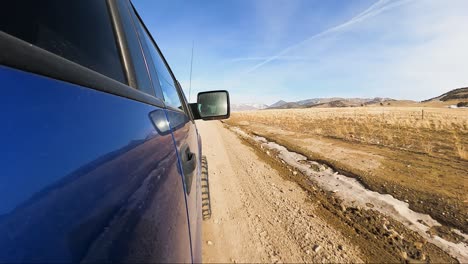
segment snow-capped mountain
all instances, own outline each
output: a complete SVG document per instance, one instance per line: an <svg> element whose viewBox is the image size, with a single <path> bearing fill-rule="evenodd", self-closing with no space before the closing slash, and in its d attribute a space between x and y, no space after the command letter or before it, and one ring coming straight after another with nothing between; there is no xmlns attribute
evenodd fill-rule
<svg viewBox="0 0 468 264"><path fill-rule="evenodd" d="M265 104L255 103L245 103L241 104L231 104L231 111L235 112L238 111L246 111L259 110L264 109L268 107L269 106Z"/></svg>

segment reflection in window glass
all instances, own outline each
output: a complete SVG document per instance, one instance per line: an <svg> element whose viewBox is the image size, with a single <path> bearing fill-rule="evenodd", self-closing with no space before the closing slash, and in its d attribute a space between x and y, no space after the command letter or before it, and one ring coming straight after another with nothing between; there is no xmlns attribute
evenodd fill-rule
<svg viewBox="0 0 468 264"><path fill-rule="evenodd" d="M170 106L182 109L182 105L176 88L175 83L159 52L155 46L149 35L146 30L143 34L144 41L145 41L150 51L152 59L158 75L157 78L163 93L165 103ZM144 28L140 21L138 19L140 28ZM154 77L153 78L153 82L156 81Z"/></svg>
<svg viewBox="0 0 468 264"><path fill-rule="evenodd" d="M13 1L3 1L0 10L0 30L36 46L123 83L126 82L110 19L105 1L86 0L74 1L62 1L46 0L42 1L20 0Z"/></svg>

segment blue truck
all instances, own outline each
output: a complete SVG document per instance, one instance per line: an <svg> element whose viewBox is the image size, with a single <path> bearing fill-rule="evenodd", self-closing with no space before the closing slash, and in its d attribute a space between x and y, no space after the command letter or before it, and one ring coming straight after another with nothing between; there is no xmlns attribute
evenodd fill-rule
<svg viewBox="0 0 468 264"><path fill-rule="evenodd" d="M201 262L201 222L203 217L209 217L209 190L207 186L207 164L203 157L200 137L195 123L196 119L211 120L228 118L230 113L228 91L214 91L198 93L197 103L188 103L182 89L153 38L129 0L42 0L16 0L2 3L0 11L0 83L2 94L0 98L0 263L24 262L124 262L128 263L183 262Z"/></svg>

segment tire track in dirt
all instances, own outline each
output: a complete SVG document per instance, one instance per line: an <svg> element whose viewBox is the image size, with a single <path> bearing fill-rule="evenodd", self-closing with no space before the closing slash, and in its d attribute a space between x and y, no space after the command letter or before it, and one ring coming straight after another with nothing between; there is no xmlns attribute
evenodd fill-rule
<svg viewBox="0 0 468 264"><path fill-rule="evenodd" d="M307 192L294 182L288 181L281 177L280 172L258 157L252 149L244 144L238 137L217 122L197 122L202 137L204 154L208 158L211 194L212 214L211 219L203 223L203 262L210 262L362 262L360 250L338 231L328 224L317 211L316 204L308 202L310 198Z"/></svg>
<svg viewBox="0 0 468 264"><path fill-rule="evenodd" d="M335 187L331 193L328 187L324 189L317 181L311 179L294 165L288 165L288 159L282 156L281 152L264 145L263 141L259 142L251 135L241 131L236 127L224 126L236 134L262 160L277 170L284 180L296 182L309 196L308 202L316 205L316 211L322 219L326 219L327 223L338 230L362 251L361 259L367 262L376 263L384 262L388 263L403 262L417 263L421 262L430 263L457 263L458 261L438 247L428 241L417 232L409 229L399 222L375 210L370 203L364 206L346 205L342 199L336 196Z"/></svg>

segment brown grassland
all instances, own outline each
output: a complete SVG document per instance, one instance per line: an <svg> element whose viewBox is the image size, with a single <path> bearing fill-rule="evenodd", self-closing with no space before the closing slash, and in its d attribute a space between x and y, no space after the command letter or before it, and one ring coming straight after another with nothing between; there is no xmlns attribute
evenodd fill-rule
<svg viewBox="0 0 468 264"><path fill-rule="evenodd" d="M282 145L291 150L327 164L342 172L354 177L371 190L390 194L397 198L408 202L413 210L429 214L447 227L455 227L468 234L468 109L454 109L430 107L377 106L375 107L323 108L267 110L232 113L227 123L241 128L251 133L265 137ZM447 228L441 228L435 232L451 234Z"/></svg>

